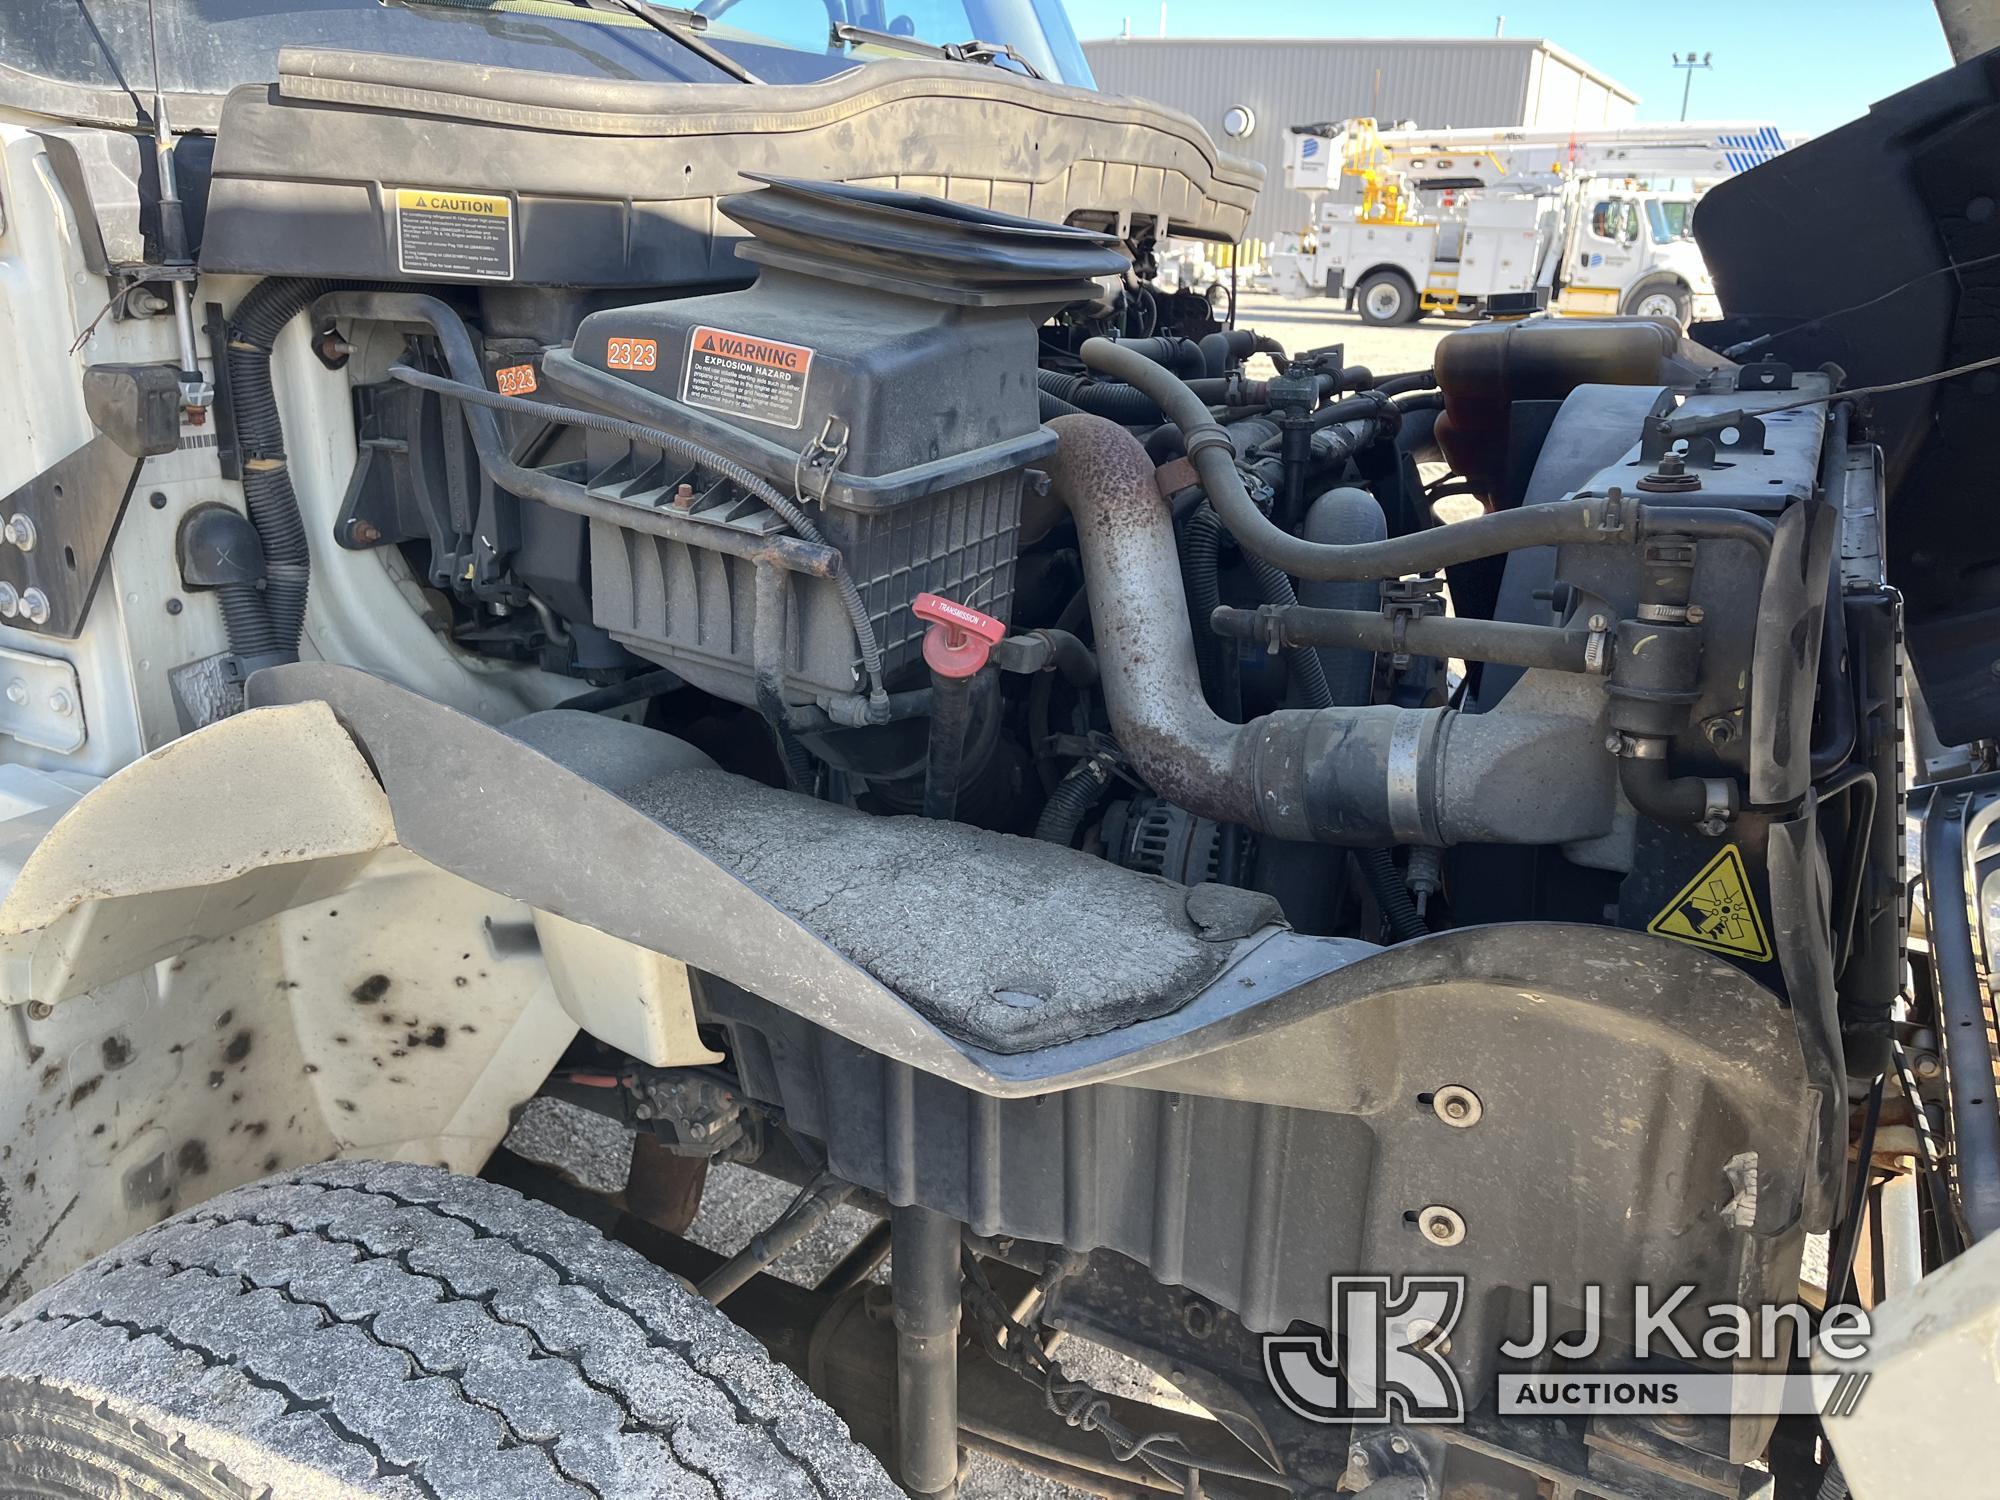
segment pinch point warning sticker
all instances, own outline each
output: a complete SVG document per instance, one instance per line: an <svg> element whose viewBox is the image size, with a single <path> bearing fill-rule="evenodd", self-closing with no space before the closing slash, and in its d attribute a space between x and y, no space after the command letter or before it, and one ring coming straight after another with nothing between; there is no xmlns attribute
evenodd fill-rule
<svg viewBox="0 0 2000 1500"><path fill-rule="evenodd" d="M1648 923L1647 932L1733 957L1762 962L1771 961L1772 950L1738 845L1727 845Z"/></svg>
<svg viewBox="0 0 2000 1500"><path fill-rule="evenodd" d="M801 426L813 352L812 348L705 326L692 329L680 398L685 404L789 428Z"/></svg>
<svg viewBox="0 0 2000 1500"><path fill-rule="evenodd" d="M514 278L513 203L507 196L431 188L397 188L395 234L399 269L406 273L509 281Z"/></svg>

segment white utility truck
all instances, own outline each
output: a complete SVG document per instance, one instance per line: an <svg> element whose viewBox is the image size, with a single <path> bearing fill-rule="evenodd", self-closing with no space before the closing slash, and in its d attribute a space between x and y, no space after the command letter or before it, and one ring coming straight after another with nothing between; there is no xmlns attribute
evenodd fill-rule
<svg viewBox="0 0 2000 1500"><path fill-rule="evenodd" d="M1773 125L1758 123L1642 125L1578 133L1526 129L1380 130L1370 118L1296 127L1291 131L1285 182L1314 200L1312 226L1295 247L1271 256L1277 291L1290 296L1343 296L1371 324L1400 325L1430 312L1527 311L1550 304L1572 314L1669 316L1682 324L1719 315L1711 278L1689 231L1694 205L1705 187L1778 154L1788 144ZM1680 189L1658 192L1645 185L1672 180Z"/></svg>

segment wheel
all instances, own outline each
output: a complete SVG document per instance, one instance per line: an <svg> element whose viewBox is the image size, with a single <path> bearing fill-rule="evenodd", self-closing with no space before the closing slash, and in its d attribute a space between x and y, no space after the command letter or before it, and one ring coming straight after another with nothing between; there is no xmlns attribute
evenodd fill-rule
<svg viewBox="0 0 2000 1500"><path fill-rule="evenodd" d="M1372 273L1359 284L1356 296L1356 306L1363 321L1378 326L1399 326L1415 320L1420 310L1414 286L1398 272L1385 270Z"/></svg>
<svg viewBox="0 0 2000 1500"><path fill-rule="evenodd" d="M1671 319L1685 331L1691 318L1692 298L1686 287L1669 277L1654 277L1641 282L1628 293L1622 309L1625 315Z"/></svg>
<svg viewBox="0 0 2000 1500"><path fill-rule="evenodd" d="M427 1167L335 1162L241 1188L153 1228L20 1305L0 1326L0 1490L37 1497L159 1496L185 1500L352 1500L363 1495L455 1500L566 1496L604 1500L900 1497L881 1468L797 1379L685 1285L586 1225L501 1187Z"/></svg>

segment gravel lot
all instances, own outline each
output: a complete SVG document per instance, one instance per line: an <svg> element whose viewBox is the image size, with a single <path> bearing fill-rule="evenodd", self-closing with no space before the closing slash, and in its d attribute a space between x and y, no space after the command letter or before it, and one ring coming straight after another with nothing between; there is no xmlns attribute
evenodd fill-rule
<svg viewBox="0 0 2000 1500"><path fill-rule="evenodd" d="M1270 335L1292 352L1343 343L1347 364L1364 364L1380 376L1427 368L1438 339L1468 323L1434 315L1400 328L1378 328L1367 324L1332 299L1287 299L1267 294L1245 292L1238 298L1237 325Z"/></svg>

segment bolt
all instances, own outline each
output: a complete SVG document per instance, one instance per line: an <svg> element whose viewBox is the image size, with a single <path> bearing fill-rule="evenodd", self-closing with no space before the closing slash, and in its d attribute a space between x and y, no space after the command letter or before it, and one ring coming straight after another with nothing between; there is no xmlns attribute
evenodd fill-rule
<svg viewBox="0 0 2000 1500"><path fill-rule="evenodd" d="M1478 1123L1483 1113L1482 1103L1474 1091L1461 1085L1452 1084L1436 1090L1432 1098L1432 1107L1437 1116L1447 1124L1457 1128L1469 1128Z"/></svg>
<svg viewBox="0 0 2000 1500"><path fill-rule="evenodd" d="M6 521L4 528L0 533L8 543L19 548L24 552L33 550L36 540L36 530L32 519L25 514L17 512Z"/></svg>
<svg viewBox="0 0 2000 1500"><path fill-rule="evenodd" d="M1368 1452L1364 1449L1357 1448L1352 1451L1350 1463L1354 1468L1365 1470L1370 1466L1370 1460Z"/></svg>
<svg viewBox="0 0 2000 1500"><path fill-rule="evenodd" d="M695 493L691 484L687 482L678 483L671 502L675 509L686 510L691 508L695 500Z"/></svg>
<svg viewBox="0 0 2000 1500"><path fill-rule="evenodd" d="M641 1102L634 1105L634 1115L641 1120L652 1120L655 1115L654 1107L649 1103Z"/></svg>
<svg viewBox="0 0 2000 1500"><path fill-rule="evenodd" d="M165 602L166 611L171 615L177 616L182 613L184 607L183 602L179 597L169 597Z"/></svg>
<svg viewBox="0 0 2000 1500"><path fill-rule="evenodd" d="M688 1124L687 1133L691 1139L698 1141L707 1139L713 1131L710 1124L704 1121L693 1121Z"/></svg>
<svg viewBox="0 0 2000 1500"><path fill-rule="evenodd" d="M1606 750L1615 755L1622 754L1625 748L1624 736L1615 730L1607 735L1604 743Z"/></svg>
<svg viewBox="0 0 2000 1500"><path fill-rule="evenodd" d="M1692 625L1701 623L1705 618L1705 609L1698 604L1690 604L1686 608L1684 617L1687 623Z"/></svg>
<svg viewBox="0 0 2000 1500"><path fill-rule="evenodd" d="M1410 1453L1411 1445L1408 1439L1400 1434L1390 1437L1389 1444L1391 1451L1399 1455L1404 1455Z"/></svg>
<svg viewBox="0 0 2000 1500"><path fill-rule="evenodd" d="M1588 622L1588 629L1593 632L1602 632L1608 630L1610 622L1606 616L1600 613L1591 615Z"/></svg>
<svg viewBox="0 0 2000 1500"><path fill-rule="evenodd" d="M1462 1242L1467 1231L1463 1218L1454 1210L1444 1205L1431 1205L1419 1211L1418 1220L1420 1231L1427 1240L1436 1245L1449 1247Z"/></svg>
<svg viewBox="0 0 2000 1500"><path fill-rule="evenodd" d="M2000 677L2000 659L1997 659L1990 664L1989 668L1990 674L1996 677Z"/></svg>
<svg viewBox="0 0 2000 1500"><path fill-rule="evenodd" d="M18 591L10 582L0 582L0 617L13 618L18 611L19 601Z"/></svg>
<svg viewBox="0 0 2000 1500"><path fill-rule="evenodd" d="M1924 1081L1936 1080L1941 1074L1941 1062L1935 1054L1927 1052L1917 1053L1912 1062L1912 1070L1917 1078Z"/></svg>
<svg viewBox="0 0 2000 1500"><path fill-rule="evenodd" d="M53 1014L53 1007L45 1001L31 1001L26 1008L29 1019L40 1020L46 1019Z"/></svg>
<svg viewBox="0 0 2000 1500"><path fill-rule="evenodd" d="M9 682L6 689L6 694L8 701L17 707L25 707L29 700L29 693L26 683L22 679L16 678Z"/></svg>
<svg viewBox="0 0 2000 1500"><path fill-rule="evenodd" d="M1733 721L1727 716L1716 716L1703 722L1702 729L1709 742L1718 747L1725 745L1734 737L1735 729Z"/></svg>
<svg viewBox="0 0 2000 1500"><path fill-rule="evenodd" d="M19 603L20 614L32 624L40 625L46 622L50 615L50 603L45 593L40 589L31 587L22 593Z"/></svg>
<svg viewBox="0 0 2000 1500"><path fill-rule="evenodd" d="M151 508L158 510L166 508L167 502L167 497L164 492L154 491L149 494L148 501Z"/></svg>
<svg viewBox="0 0 2000 1500"><path fill-rule="evenodd" d="M63 689L55 689L47 700L50 711L58 717L68 717L73 711L73 702L69 693Z"/></svg>
<svg viewBox="0 0 2000 1500"><path fill-rule="evenodd" d="M381 540L382 534L379 528L369 521L357 519L350 526L350 537L356 543L362 545L371 545Z"/></svg>
<svg viewBox="0 0 2000 1500"><path fill-rule="evenodd" d="M1405 1340L1408 1345L1421 1346L1427 1342L1440 1355L1449 1355L1452 1347L1450 1338L1442 1334L1437 1324L1427 1319L1417 1318L1411 1320L1405 1327Z"/></svg>

